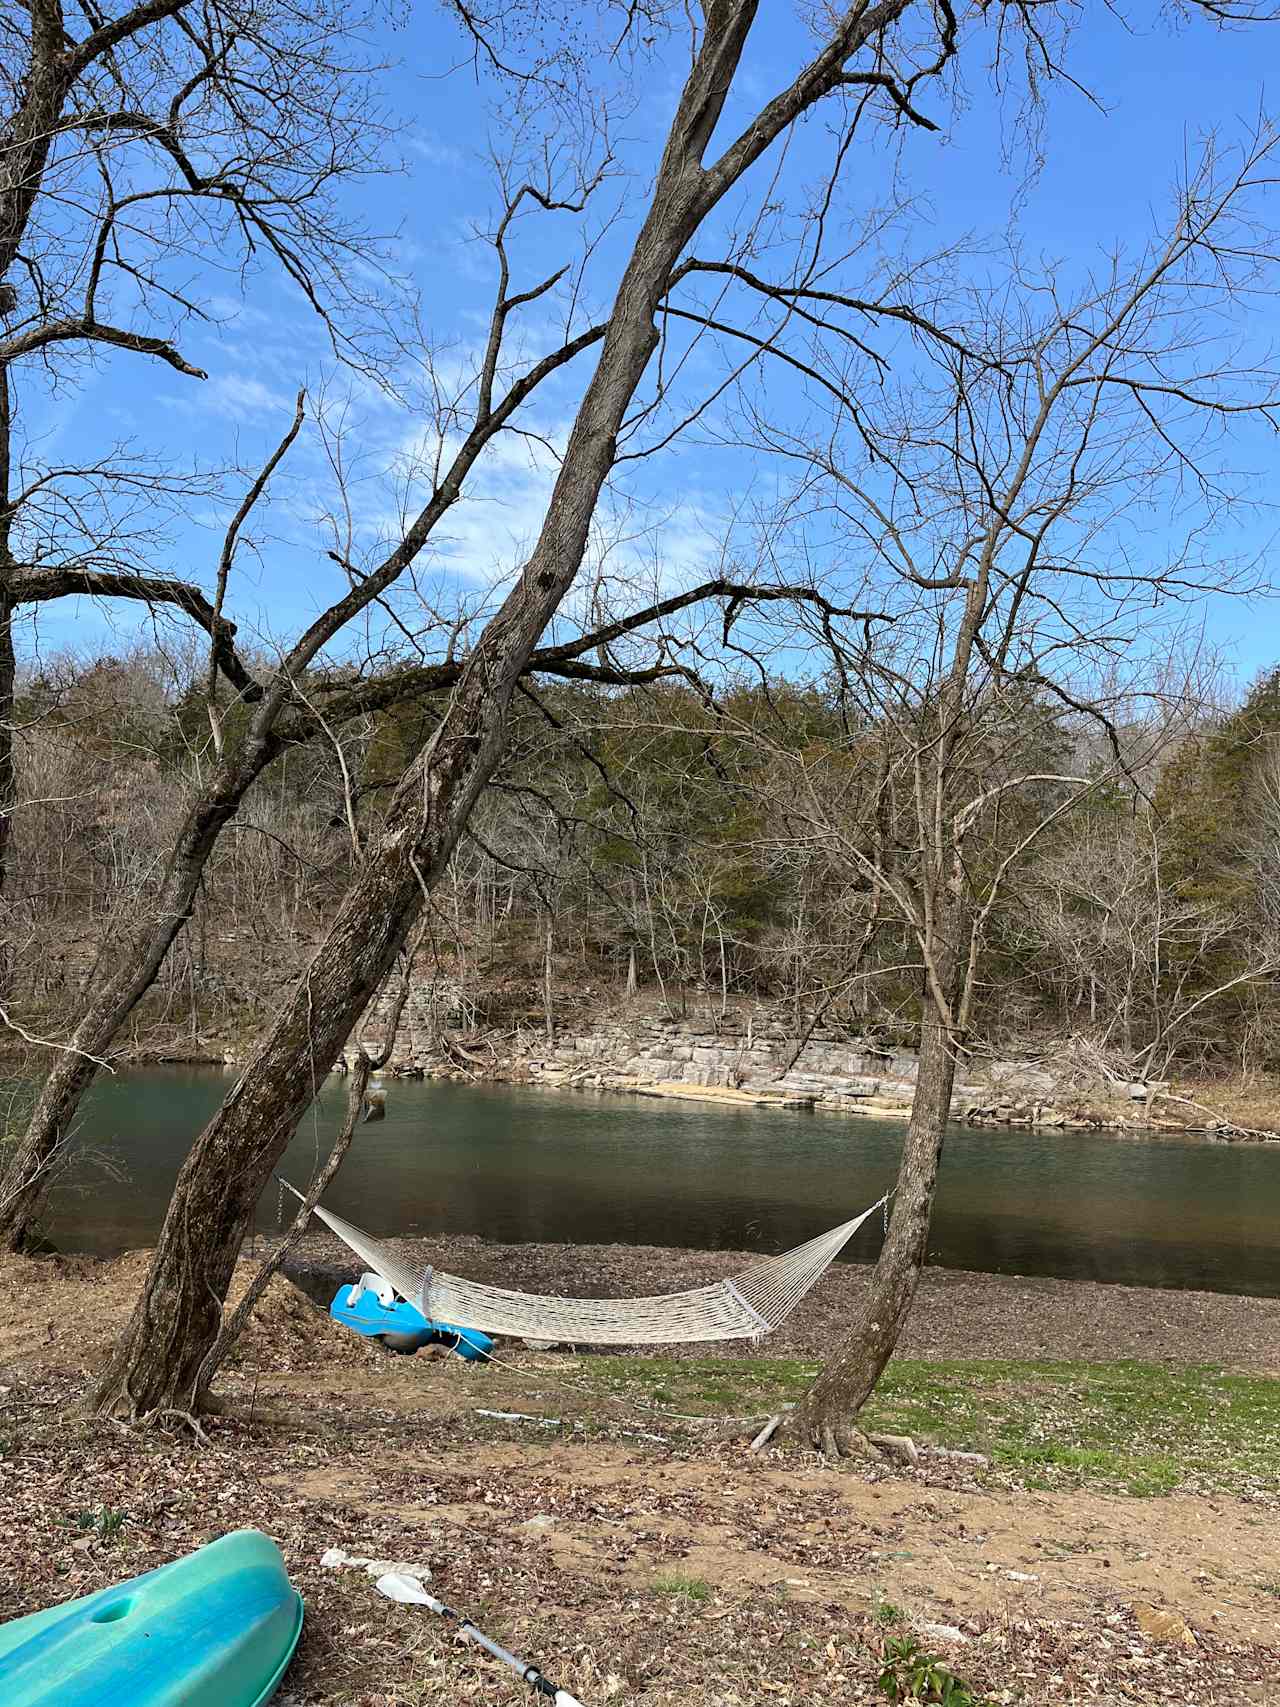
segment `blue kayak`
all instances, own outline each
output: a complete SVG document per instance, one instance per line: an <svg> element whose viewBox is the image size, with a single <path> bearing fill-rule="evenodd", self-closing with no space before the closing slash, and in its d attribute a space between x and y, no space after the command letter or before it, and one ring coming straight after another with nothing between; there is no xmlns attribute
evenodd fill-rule
<svg viewBox="0 0 1280 1707"><path fill-rule="evenodd" d="M492 1349L493 1340L481 1331L427 1319L414 1305L395 1296L390 1287L378 1277L366 1276L360 1282L341 1288L330 1305L330 1315L361 1335L383 1339L393 1350L411 1354L430 1342L447 1345L467 1361L485 1361Z"/></svg>
<svg viewBox="0 0 1280 1707"><path fill-rule="evenodd" d="M302 1597L291 1586L278 1548L256 1529L226 1535L183 1559L95 1593L0 1626L0 1701L7 1707L262 1707L274 1694L297 1645L303 1621Z"/></svg>

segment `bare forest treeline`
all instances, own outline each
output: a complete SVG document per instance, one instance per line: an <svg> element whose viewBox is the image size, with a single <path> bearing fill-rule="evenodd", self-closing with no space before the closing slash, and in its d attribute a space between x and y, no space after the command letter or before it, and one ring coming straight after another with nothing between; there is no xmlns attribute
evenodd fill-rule
<svg viewBox="0 0 1280 1707"><path fill-rule="evenodd" d="M884 746L875 728L853 729L833 683L795 678L703 688L667 682L623 690L533 681L517 710L509 751L433 899L416 975L438 988L443 1026L546 1024L631 993L678 1014L724 1015L750 999L784 1004L798 1036L816 1020L910 1046L919 1032L920 961L901 920L823 828L836 813L855 831ZM1280 1068L1280 669L1172 741L1149 729L1118 732L1139 759L1121 768L1093 727L1074 731L1030 697L1016 707L1018 762L1101 777L1098 788L1037 838L990 920L990 950L974 1010L974 1044L1006 1049L1081 1032L1152 1078L1173 1069L1258 1071ZM200 678L164 651L140 648L122 655L58 661L24 682L16 711L18 787L9 898L1 942L16 1031L57 1042L110 958L118 928L155 902L164 849L214 761ZM121 1051L202 1055L239 1047L314 951L393 786L439 708L423 696L287 749L264 772L210 859L190 921L119 1044ZM974 756L997 776L1009 751ZM1053 783L1031 809L1053 814Z"/></svg>

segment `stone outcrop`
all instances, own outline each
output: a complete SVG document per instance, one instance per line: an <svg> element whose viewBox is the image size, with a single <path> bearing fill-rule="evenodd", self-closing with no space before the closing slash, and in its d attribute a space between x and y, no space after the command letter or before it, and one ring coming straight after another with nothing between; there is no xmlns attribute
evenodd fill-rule
<svg viewBox="0 0 1280 1707"><path fill-rule="evenodd" d="M531 1026L504 1031L459 1032L439 993L418 988L407 1003L392 1069L401 1073L492 1078L566 1086L823 1109L882 1118L907 1118L914 1094L918 1062L913 1050L884 1047L878 1041L816 1029L801 1048L777 1011L764 1006L714 1022L707 1019L675 1019L635 1006L580 1017L549 1044L541 1030ZM1154 1124L1146 1095L1136 1099L1133 1086L1097 1087L1086 1103L1045 1065L1008 1060L975 1063L954 1088L952 1116L976 1124L1093 1128ZM370 1034L377 1035L379 1014L376 1009L368 1021Z"/></svg>
<svg viewBox="0 0 1280 1707"><path fill-rule="evenodd" d="M908 1112L914 1095L917 1061L913 1052L884 1050L865 1040L811 1037L793 1064L797 1044L779 1025L753 1019L712 1028L704 1021L648 1018L606 1020L561 1039L552 1050L544 1048L528 1061L529 1074L546 1082L574 1083L601 1074L617 1081L714 1089L880 1114Z"/></svg>

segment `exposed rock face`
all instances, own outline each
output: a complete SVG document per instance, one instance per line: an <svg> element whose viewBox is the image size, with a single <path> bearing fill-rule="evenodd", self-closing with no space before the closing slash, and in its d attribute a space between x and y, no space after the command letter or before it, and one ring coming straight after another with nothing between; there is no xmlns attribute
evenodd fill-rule
<svg viewBox="0 0 1280 1707"><path fill-rule="evenodd" d="M909 1052L887 1053L862 1040L839 1041L813 1037L795 1064L787 1068L796 1044L778 1028L764 1023L712 1031L705 1022L650 1020L603 1022L578 1035L565 1038L538 1063L542 1075L571 1074L584 1063L598 1064L637 1079L800 1095L828 1101L880 1099L908 1107L914 1092L917 1059Z"/></svg>
<svg viewBox="0 0 1280 1707"><path fill-rule="evenodd" d="M717 1025L706 1019L672 1019L639 1010L605 1013L590 1023L564 1032L551 1046L534 1026L513 1032L467 1034L451 1053L440 1044L449 1021L442 1013L440 999L421 989L413 994L403 1017L394 1070L433 1075L458 1068L506 1079L679 1095L681 1087L725 1098L776 1101L881 1117L906 1117L914 1096L918 1061L913 1050L881 1048L874 1040L816 1030L797 1055L797 1041L777 1012L763 1009L748 1016L731 1016ZM978 1123L1092 1127L1133 1124L1138 1113L1128 1085L1100 1091L1085 1110L1046 1066L1008 1060L976 1062L953 1093L954 1118ZM368 1029L376 1035L379 1014L375 1010Z"/></svg>

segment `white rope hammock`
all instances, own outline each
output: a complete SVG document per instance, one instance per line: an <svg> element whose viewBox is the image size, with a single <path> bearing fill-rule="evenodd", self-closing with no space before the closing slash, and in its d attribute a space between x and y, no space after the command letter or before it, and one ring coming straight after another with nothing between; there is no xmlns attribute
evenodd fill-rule
<svg viewBox="0 0 1280 1707"><path fill-rule="evenodd" d="M787 1252L763 1260L728 1280L682 1292L643 1298L602 1299L568 1298L506 1290L427 1268L420 1271L353 1224L318 1206L312 1211L368 1265L429 1320L522 1338L585 1344L660 1344L761 1338L779 1326L813 1286L859 1227L887 1200L883 1198L857 1216Z"/></svg>

